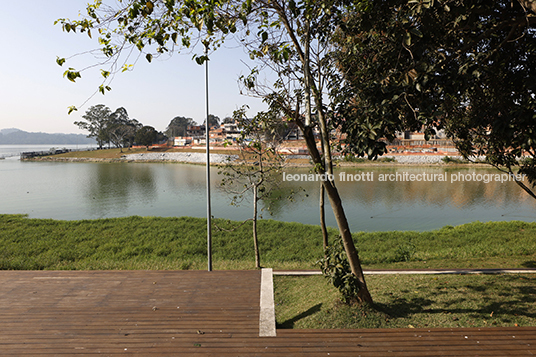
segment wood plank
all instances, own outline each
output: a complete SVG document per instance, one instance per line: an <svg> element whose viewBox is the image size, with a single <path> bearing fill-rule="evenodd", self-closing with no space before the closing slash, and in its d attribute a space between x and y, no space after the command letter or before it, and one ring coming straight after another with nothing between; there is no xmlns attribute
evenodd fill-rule
<svg viewBox="0 0 536 357"><path fill-rule="evenodd" d="M277 337L259 337L260 271L229 271L215 272L193 271L1 271L0 279L0 356L122 356L126 354L144 356L328 356L450 356L520 356L536 354L536 327L413 329L314 330L277 330Z"/></svg>

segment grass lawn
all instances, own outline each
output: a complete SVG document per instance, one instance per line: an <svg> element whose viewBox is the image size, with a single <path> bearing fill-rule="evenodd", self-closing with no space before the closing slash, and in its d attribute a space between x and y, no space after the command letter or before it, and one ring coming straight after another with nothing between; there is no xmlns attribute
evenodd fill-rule
<svg viewBox="0 0 536 357"><path fill-rule="evenodd" d="M299 328L432 327L536 325L536 275L482 275L446 276L395 275L391 276L367 276L367 281L376 305L372 307L350 307L339 303L338 293L322 276L304 277L275 277L275 296L277 321L280 326ZM62 221L46 219L29 219L22 215L0 215L0 270L35 270L39 269L68 270L151 269L170 270L181 269L206 269L206 219L186 217L175 218L139 217L74 221ZM514 222L474 223L427 232L393 232L355 233L354 236L364 268L517 268L536 267L536 223ZM315 263L322 255L321 231L318 226L262 220L259 224L259 239L262 265L276 269L315 269ZM213 269L254 269L254 259L250 222L230 233L215 228L213 238ZM225 220L215 220L216 226L228 229L239 223ZM329 229L331 240L337 236L337 230Z"/></svg>
<svg viewBox="0 0 536 357"><path fill-rule="evenodd" d="M519 275L389 275L367 276L367 283L375 302L375 307L349 306L340 303L337 290L328 284L323 276L296 277L284 277L278 276L274 277L275 291L276 317L278 328L403 328L524 326L536 326L536 274Z"/></svg>

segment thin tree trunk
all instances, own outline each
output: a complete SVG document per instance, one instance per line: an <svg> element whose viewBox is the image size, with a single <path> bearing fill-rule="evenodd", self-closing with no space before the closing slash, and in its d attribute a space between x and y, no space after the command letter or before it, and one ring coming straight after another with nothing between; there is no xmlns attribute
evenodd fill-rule
<svg viewBox="0 0 536 357"><path fill-rule="evenodd" d="M328 239L328 235L325 220L324 198L325 194L325 190L323 184L320 184L320 198L319 202L320 212L320 221L323 239L323 247L325 252L327 250L326 249L329 244Z"/></svg>
<svg viewBox="0 0 536 357"><path fill-rule="evenodd" d="M311 86L310 63L310 27L310 21L306 19L305 29L306 27L306 40L304 44L305 49L304 58L304 88L305 110L305 125L310 127L312 123L311 116L312 112L311 107Z"/></svg>
<svg viewBox="0 0 536 357"><path fill-rule="evenodd" d="M257 230L257 213L258 207L257 209L258 199L258 191L257 193L258 188L257 186L253 186L253 195L254 193L253 202L253 237L254 241L255 259L255 267L259 269L260 267L260 256L258 243Z"/></svg>

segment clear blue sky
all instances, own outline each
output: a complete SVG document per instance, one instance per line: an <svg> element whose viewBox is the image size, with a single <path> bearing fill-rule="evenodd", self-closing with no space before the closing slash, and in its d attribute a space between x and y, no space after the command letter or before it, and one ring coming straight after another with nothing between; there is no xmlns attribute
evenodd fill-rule
<svg viewBox="0 0 536 357"><path fill-rule="evenodd" d="M63 33L60 25L53 26L54 21L59 18L76 19L80 11L84 9L88 0L26 0L9 2L9 7L5 3L0 13L0 32L2 39L0 61L0 129L17 128L25 131L55 133L84 133L74 125L91 105L104 104L113 110L125 106L130 116L163 132L174 116L190 117L201 123L205 116L204 66L197 65L190 54L176 54L164 60L156 59L150 64L142 57L132 72L117 74L112 85L112 91L103 96L100 92L81 108L80 105L95 92L102 79L98 70L83 72L82 77L74 84L61 76L67 67L82 68L85 64L96 61L91 56L72 58L62 68L56 64L56 57L68 57L74 54L97 48L96 35L92 41L84 34ZM237 82L239 75L248 73L248 68L240 61L248 59L241 48L230 48L230 43L228 48L223 48L212 54L209 67L210 89L210 112L222 119L244 104L250 105L252 115L266 107L260 100L240 95ZM67 108L73 104L80 110L67 116Z"/></svg>

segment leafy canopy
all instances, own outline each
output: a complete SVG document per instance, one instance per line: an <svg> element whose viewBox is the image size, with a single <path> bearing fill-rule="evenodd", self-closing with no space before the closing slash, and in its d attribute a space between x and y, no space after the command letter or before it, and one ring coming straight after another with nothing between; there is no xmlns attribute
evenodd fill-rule
<svg viewBox="0 0 536 357"><path fill-rule="evenodd" d="M536 151L536 7L535 1L423 0L386 0L374 2L369 12L356 13L348 17L337 35L338 50L336 56L346 84L337 90L340 115L335 119L347 135L347 148L365 154L360 148L363 141L377 142L376 154L385 153L385 145L380 138L392 139L395 131L424 129L426 136L430 137L439 129L444 129L455 142L459 151L468 159L483 155L488 163L508 172L517 166L535 183L536 169L534 162ZM527 154L531 159L521 161Z"/></svg>

